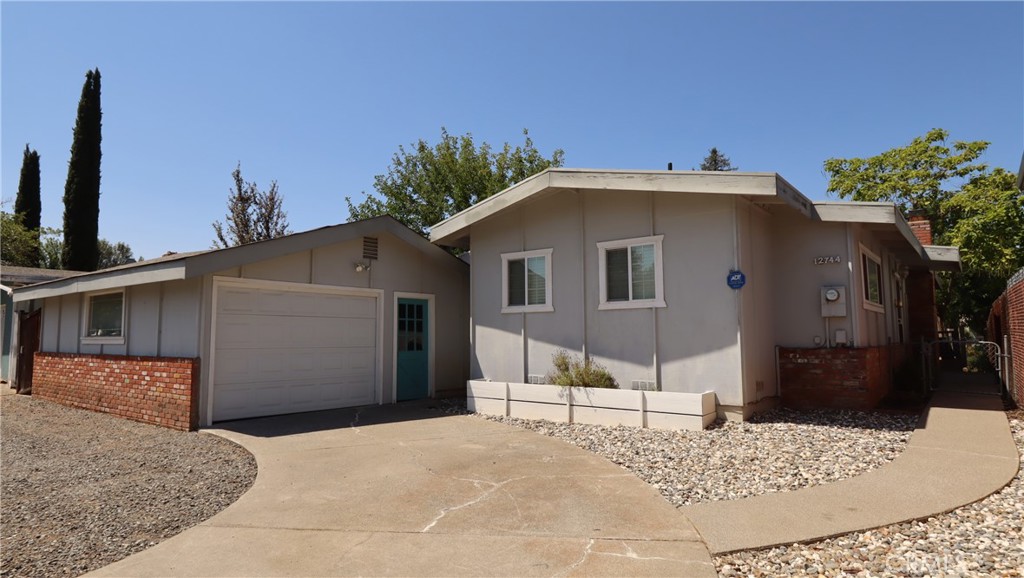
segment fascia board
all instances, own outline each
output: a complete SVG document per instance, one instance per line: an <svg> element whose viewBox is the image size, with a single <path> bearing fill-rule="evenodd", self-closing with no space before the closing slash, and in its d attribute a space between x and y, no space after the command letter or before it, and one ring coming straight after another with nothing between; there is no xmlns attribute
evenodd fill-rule
<svg viewBox="0 0 1024 578"><path fill-rule="evenodd" d="M730 194L750 196L776 196L776 173L693 172L648 171L550 171L550 187L564 189L613 190L645 192L669 192L707 194Z"/></svg>
<svg viewBox="0 0 1024 578"><path fill-rule="evenodd" d="M814 206L821 221L832 222L870 223L879 224L896 224L895 207L892 203L839 202L815 202Z"/></svg>
<svg viewBox="0 0 1024 578"><path fill-rule="evenodd" d="M492 196L466 209L431 227L430 236L430 242L440 245L447 245L452 244L463 236L461 233L467 229L474 223L493 215L512 206L549 187L551 171L546 170Z"/></svg>
<svg viewBox="0 0 1024 578"><path fill-rule="evenodd" d="M779 197L779 176L775 173L694 172L569 169L548 169L486 199L431 227L430 241L440 245L452 245L466 236L468 228L547 189L594 190L615 190L641 192L669 192L703 194L731 194L752 197ZM791 190L788 201L805 214L809 215L809 201L793 187L786 183Z"/></svg>
<svg viewBox="0 0 1024 578"><path fill-rule="evenodd" d="M185 279L185 265L181 260L165 263L159 263L143 269L139 268L95 274L82 275L62 280L24 287L15 289L13 298L14 302L20 302L77 293L124 287L167 281Z"/></svg>
<svg viewBox="0 0 1024 578"><path fill-rule="evenodd" d="M186 278L192 278L244 265L307 251L324 246L380 234L384 232L389 233L423 252L436 262L448 263L460 267L464 266L463 262L446 251L432 244L424 238L390 216L382 216L361 221L326 227L275 239L202 254L189 258L186 263Z"/></svg>
<svg viewBox="0 0 1024 578"><path fill-rule="evenodd" d="M954 246L947 246L927 245L922 247L926 255L931 270L948 271L958 271L962 268L959 251L959 248Z"/></svg>

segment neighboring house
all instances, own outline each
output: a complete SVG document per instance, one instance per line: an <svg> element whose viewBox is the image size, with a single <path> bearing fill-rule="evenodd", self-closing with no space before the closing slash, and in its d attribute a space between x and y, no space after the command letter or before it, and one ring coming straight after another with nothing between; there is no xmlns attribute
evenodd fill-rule
<svg viewBox="0 0 1024 578"><path fill-rule="evenodd" d="M17 344L16 334L17 328L15 321L15 309L13 305L12 294L14 288L64 278L80 272L15 266L3 264L0 267L0 320L0 344L2 344L2 360L0 360L0 381L7 383L13 383L16 371L16 356L12 354L12 350Z"/></svg>
<svg viewBox="0 0 1024 578"><path fill-rule="evenodd" d="M220 250L176 254L14 290L14 303L24 310L42 309L41 347L34 359L33 394L50 400L185 430L223 420L381 403L461 393L468 375L468 265L389 217L380 217Z"/></svg>
<svg viewBox="0 0 1024 578"><path fill-rule="evenodd" d="M741 420L781 399L793 406L873 407L891 389L893 373L907 355L909 342L936 335L932 270L959 268L957 248L931 246L927 222L908 223L893 204L885 203L812 202L777 174L550 169L523 181L432 227L432 242L471 250L471 379L536 384L552 369L552 355L560 348L606 365L622 388L716 394L719 416Z"/></svg>

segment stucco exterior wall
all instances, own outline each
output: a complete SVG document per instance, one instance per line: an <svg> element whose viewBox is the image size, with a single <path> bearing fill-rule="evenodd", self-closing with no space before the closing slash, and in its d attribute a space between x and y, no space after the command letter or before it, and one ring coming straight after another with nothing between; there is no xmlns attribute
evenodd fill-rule
<svg viewBox="0 0 1024 578"><path fill-rule="evenodd" d="M551 354L561 347L580 356L585 352L608 368L623 388L630 388L632 380L657 380L665 391L692 392L717 391L721 403L741 403L736 296L724 285L727 272L735 266L733 202L729 197L583 190L558 192L472 226L472 337L474 345L471 375L475 378L522 382L551 370ZM599 310L598 242L662 235L665 308ZM501 253L552 248L552 313L501 313L502 286Z"/></svg>

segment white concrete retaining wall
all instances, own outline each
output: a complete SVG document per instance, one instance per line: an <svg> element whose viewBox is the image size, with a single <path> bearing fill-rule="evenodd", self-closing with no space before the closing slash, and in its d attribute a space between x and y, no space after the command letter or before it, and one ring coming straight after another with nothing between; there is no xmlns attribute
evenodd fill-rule
<svg viewBox="0 0 1024 578"><path fill-rule="evenodd" d="M621 425L647 428L700 430L713 423L716 417L716 400L714 392L686 393L570 387L470 380L467 384L467 406L470 411L487 414L532 419L614 426Z"/></svg>

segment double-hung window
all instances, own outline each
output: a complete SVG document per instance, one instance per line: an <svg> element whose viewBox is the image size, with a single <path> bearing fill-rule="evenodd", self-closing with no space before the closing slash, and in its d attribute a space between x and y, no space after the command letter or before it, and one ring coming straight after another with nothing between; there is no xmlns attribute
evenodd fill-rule
<svg viewBox="0 0 1024 578"><path fill-rule="evenodd" d="M540 250L502 254L502 313L533 312L553 312L551 281L552 248Z"/></svg>
<svg viewBox="0 0 1024 578"><path fill-rule="evenodd" d="M881 259L876 255L862 246L861 249L861 258L863 285L863 304L865 309L878 312L884 312L884 308L882 294L882 272Z"/></svg>
<svg viewBox="0 0 1024 578"><path fill-rule="evenodd" d="M664 307L662 260L662 243L663 235L598 243L599 258L600 298L599 309L610 309Z"/></svg>
<svg viewBox="0 0 1024 578"><path fill-rule="evenodd" d="M125 290L103 292L91 293L85 296L83 341L95 343L124 343L125 311Z"/></svg>

